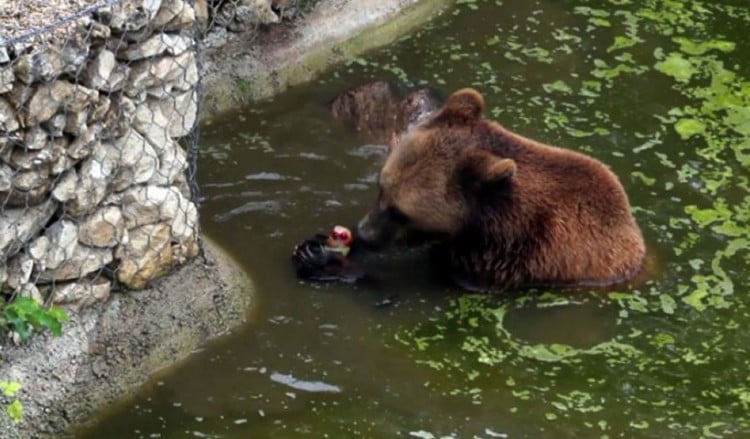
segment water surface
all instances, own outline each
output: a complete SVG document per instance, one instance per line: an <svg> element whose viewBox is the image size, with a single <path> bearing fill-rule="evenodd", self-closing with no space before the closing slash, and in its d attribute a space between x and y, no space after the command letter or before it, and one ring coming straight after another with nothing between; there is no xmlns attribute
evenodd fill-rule
<svg viewBox="0 0 750 439"><path fill-rule="evenodd" d="M251 323L193 356L190 360L153 378L138 395L106 412L93 428L77 433L80 438L167 438L190 437L252 438L535 437L742 437L750 434L750 343L747 278L750 274L750 79L750 14L744 1L614 0L468 1L445 13L422 31L267 102L217 119L203 128L200 177L203 194L202 220L205 231L236 256L256 281L257 297ZM447 94L460 87L473 86L485 93L489 116L526 136L591 154L608 164L622 179L656 262L652 278L635 286L611 291L538 292L490 297L463 294L439 281L419 251L392 252L373 263L380 282L371 286L325 286L296 281L287 260L294 244L312 233L355 222L369 207L381 158L360 138L332 120L324 104L343 90L377 78L434 87ZM392 307L375 306L385 298L396 299Z"/></svg>

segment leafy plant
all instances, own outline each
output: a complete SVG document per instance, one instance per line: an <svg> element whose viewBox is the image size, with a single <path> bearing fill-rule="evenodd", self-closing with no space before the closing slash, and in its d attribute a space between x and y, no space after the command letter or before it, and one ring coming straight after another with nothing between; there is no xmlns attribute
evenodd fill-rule
<svg viewBox="0 0 750 439"><path fill-rule="evenodd" d="M20 297L9 303L4 305L0 310L0 328L5 328L18 334L22 341L27 341L35 331L41 331L47 329L57 336L61 335L62 327L62 323L69 321L66 311L56 307L44 308L31 298Z"/></svg>
<svg viewBox="0 0 750 439"><path fill-rule="evenodd" d="M7 330L17 333L22 342L27 341L34 333L48 329L53 335L58 336L62 334L62 323L67 322L69 319L65 311L56 307L45 308L32 299L24 297L18 297L10 303L0 302L0 331ZM15 396L21 388L21 384L15 381L0 381L0 396L10 401L0 403L5 406L5 411L10 418L16 422L20 421L23 415L23 404Z"/></svg>
<svg viewBox="0 0 750 439"><path fill-rule="evenodd" d="M19 391L21 387L20 383L13 381L0 381L0 392L5 398L14 398L10 403L6 405L5 410L8 415L13 421L17 422L21 420L23 413L23 407L19 399L15 399L15 394Z"/></svg>

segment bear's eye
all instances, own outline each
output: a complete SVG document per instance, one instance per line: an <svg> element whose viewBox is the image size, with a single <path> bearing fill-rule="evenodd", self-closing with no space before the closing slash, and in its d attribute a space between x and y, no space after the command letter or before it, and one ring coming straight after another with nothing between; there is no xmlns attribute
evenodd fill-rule
<svg viewBox="0 0 750 439"><path fill-rule="evenodd" d="M389 220L400 225L408 224L410 220L408 216L395 206L389 206L386 210L386 215L388 216Z"/></svg>

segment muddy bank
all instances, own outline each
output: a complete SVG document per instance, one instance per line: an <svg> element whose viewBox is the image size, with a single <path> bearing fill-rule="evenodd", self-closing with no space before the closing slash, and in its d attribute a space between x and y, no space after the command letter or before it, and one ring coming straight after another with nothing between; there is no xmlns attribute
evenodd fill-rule
<svg viewBox="0 0 750 439"><path fill-rule="evenodd" d="M0 416L0 437L9 439L59 436L70 426L84 422L93 412L124 396L143 383L155 372L185 359L191 352L208 340L223 334L247 320L253 289L251 281L231 257L208 240L204 240L205 260L199 257L175 272L158 280L148 290L113 295L108 302L83 309L78 314L70 312L71 322L65 324L62 337L35 336L29 345L18 347L5 345L2 349L3 360L0 364L0 378L21 383L22 389L17 395L24 407L23 421L12 424L7 416Z"/></svg>
<svg viewBox="0 0 750 439"><path fill-rule="evenodd" d="M290 87L310 80L323 71L345 62L367 50L388 44L426 21L451 4L454 0L323 0L315 9L278 35L259 35L261 45L247 44L248 35L230 34L225 44L212 48L210 38L203 47L201 60L204 73L202 81L203 93L202 118L210 117L243 104L268 98Z"/></svg>

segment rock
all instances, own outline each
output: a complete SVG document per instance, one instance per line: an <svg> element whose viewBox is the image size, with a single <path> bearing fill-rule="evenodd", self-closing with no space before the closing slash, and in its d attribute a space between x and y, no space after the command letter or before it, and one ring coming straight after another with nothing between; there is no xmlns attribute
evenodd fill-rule
<svg viewBox="0 0 750 439"><path fill-rule="evenodd" d="M144 225L129 231L130 238L129 242L118 246L115 250L115 259L119 261L116 271L117 279L129 288L137 290L145 288L149 281L164 274L171 267L173 262L170 232L170 227L164 223Z"/></svg>
<svg viewBox="0 0 750 439"><path fill-rule="evenodd" d="M54 199L63 203L73 198L76 194L76 189L78 182L78 178L75 169L71 169L63 175L57 183L51 194Z"/></svg>
<svg viewBox="0 0 750 439"><path fill-rule="evenodd" d="M86 130L77 137L69 146L67 150L67 155L72 159L76 161L87 157L91 152L99 140L102 129L102 124L96 124L86 128Z"/></svg>
<svg viewBox="0 0 750 439"><path fill-rule="evenodd" d="M11 258L8 263L7 269L8 276L5 284L12 290L17 290L24 284L29 283L34 266L34 261L29 256L24 253L21 253Z"/></svg>
<svg viewBox="0 0 750 439"><path fill-rule="evenodd" d="M120 208L113 206L106 206L95 211L86 217L81 224L78 234L78 240L82 244L94 247L113 247L119 243L123 238L125 230L123 217Z"/></svg>
<svg viewBox="0 0 750 439"><path fill-rule="evenodd" d="M47 251L43 253L41 258L37 259L38 263L43 267L43 271L56 269L62 265L66 260L71 258L77 245L78 227L73 221L67 220L60 220L47 229L44 236L47 242ZM34 244L38 246L42 246L45 244ZM43 238L41 236L38 240Z"/></svg>
<svg viewBox="0 0 750 439"><path fill-rule="evenodd" d="M39 86L29 101L28 106L26 120L26 125L29 126L35 125L46 121L56 114L61 107L66 111L81 111L89 105L97 100L99 95L97 91L75 84L61 80L57 80L50 83Z"/></svg>
<svg viewBox="0 0 750 439"><path fill-rule="evenodd" d="M112 103L102 119L103 123L103 128L101 132L101 140L108 140L123 137L131 127L131 123L133 119L136 109L136 104L129 98L121 94L112 97Z"/></svg>
<svg viewBox="0 0 750 439"><path fill-rule="evenodd" d="M37 283L46 283L67 280L78 279L92 273L100 271L113 260L112 249L106 248L93 248L80 245L75 245L72 251L72 255L62 263L59 267L53 270L46 270L39 273L37 279Z"/></svg>
<svg viewBox="0 0 750 439"><path fill-rule="evenodd" d="M0 261L4 260L8 257L16 253L32 236L36 236L39 232L47 223L54 213L57 207L57 203L50 199L41 204L36 206L13 209L6 207L0 211Z"/></svg>
<svg viewBox="0 0 750 439"><path fill-rule="evenodd" d="M112 91L109 81L117 64L114 53L106 49L102 49L87 65L83 71L82 82L88 87L94 89Z"/></svg>
<svg viewBox="0 0 750 439"><path fill-rule="evenodd" d="M50 241L48 237L44 235L42 235L33 240L29 246L27 250L29 256L39 264L41 264L45 259L45 255L49 252L50 248ZM40 270L46 269L46 267L41 267Z"/></svg>
<svg viewBox="0 0 750 439"><path fill-rule="evenodd" d="M5 45L1 45L3 46L0 46L0 64L9 62L10 61L10 57L8 53L7 47Z"/></svg>
<svg viewBox="0 0 750 439"><path fill-rule="evenodd" d="M12 183L15 172L11 167L4 163L0 163L0 192L9 192L12 188Z"/></svg>
<svg viewBox="0 0 750 439"><path fill-rule="evenodd" d="M164 115L158 101L154 99L147 99L145 102L137 106L132 122L133 128L146 138L154 148L159 155L161 155L165 147L171 143L169 132L170 120Z"/></svg>
<svg viewBox="0 0 750 439"><path fill-rule="evenodd" d="M35 89L25 84L21 81L14 81L13 89L7 94L7 97L12 106L17 111L23 107L28 101L32 94Z"/></svg>
<svg viewBox="0 0 750 439"><path fill-rule="evenodd" d="M79 111L73 111L67 112L66 117L65 125L63 129L63 132L70 134L73 136L78 136L87 131L87 127L88 113L87 108Z"/></svg>
<svg viewBox="0 0 750 439"><path fill-rule="evenodd" d="M51 226L46 230L45 234L49 240L49 249L44 258L42 264L46 268L38 273L37 280L42 283L60 280L77 279L101 269L112 260L112 250L107 248L102 249L80 245L78 241L78 226L70 220L62 219Z"/></svg>
<svg viewBox="0 0 750 439"><path fill-rule="evenodd" d="M165 56L159 58L137 61L132 64L129 79L129 84L126 88L129 97L136 96L140 91L155 87L169 87L181 90L190 90L197 84L198 78L197 66L194 53L191 49L175 57Z"/></svg>
<svg viewBox="0 0 750 439"><path fill-rule="evenodd" d="M184 175L187 168L187 159L185 150L175 141L170 138L159 156L159 167L150 180L149 184L160 186L167 186L171 185L178 180L179 176Z"/></svg>
<svg viewBox="0 0 750 439"><path fill-rule="evenodd" d="M42 174L46 175L50 169L50 165L58 161L60 157L65 155L65 151L68 141L64 138L58 138L48 142L47 147L43 149L33 150L29 150L25 148L14 148L10 156L9 164L18 170L25 171L39 170L43 168L46 168ZM22 190L30 190L40 185L38 184L29 188L23 187L17 187Z"/></svg>
<svg viewBox="0 0 750 439"><path fill-rule="evenodd" d="M125 2L111 6L99 8L96 12L98 20L109 27L113 33L118 34L128 33L129 34L144 30L148 25L150 21L157 14L161 1L159 0L139 0L137 1Z"/></svg>
<svg viewBox="0 0 750 439"><path fill-rule="evenodd" d="M116 160L109 156L104 145L97 141L92 152L82 163L79 171L72 173L76 180L70 193L71 179L70 173L65 175L55 189L52 194L55 199L64 200L64 207L67 213L75 217L79 217L93 210L106 196L109 185L117 166Z"/></svg>
<svg viewBox="0 0 750 439"><path fill-rule="evenodd" d="M198 214L196 206L176 187L149 186L133 187L113 198L108 199L108 203L121 205L126 228L130 229L146 224L154 224L160 222L170 224L172 237L174 241L182 242L196 237L198 226Z"/></svg>
<svg viewBox="0 0 750 439"><path fill-rule="evenodd" d="M0 94L9 92L13 89L13 85L15 80L15 75L11 66L0 67Z"/></svg>
<svg viewBox="0 0 750 439"><path fill-rule="evenodd" d="M158 156L149 142L135 130L130 130L126 135L116 141L107 149L109 157L116 163L116 171L111 183L111 189L116 192L121 191L132 185L143 183L149 181L158 168L159 164Z"/></svg>
<svg viewBox="0 0 750 439"><path fill-rule="evenodd" d="M183 0L163 0L161 7L151 23L151 27L165 31L191 30L197 15L199 20L203 20L207 23L208 17L206 0L197 0L195 3L195 9Z"/></svg>
<svg viewBox="0 0 750 439"><path fill-rule="evenodd" d="M41 124L47 132L51 137L61 137L64 135L63 131L67 122L65 115L61 114L57 114L45 122Z"/></svg>
<svg viewBox="0 0 750 439"><path fill-rule="evenodd" d="M277 23L281 20L272 9L270 0L237 0L235 1L229 1L224 3L218 13L215 20L217 24L226 27L231 31L235 32L239 32L253 29L253 27L259 24Z"/></svg>
<svg viewBox="0 0 750 439"><path fill-rule="evenodd" d="M109 110L111 106L112 102L110 98L106 96L100 96L98 100L92 105L88 115L87 123L92 124L100 123L102 119L104 119Z"/></svg>
<svg viewBox="0 0 750 439"><path fill-rule="evenodd" d="M37 81L49 81L58 77L62 74L64 66L62 58L56 48L43 52L39 52L20 56L16 61L14 65L14 71L17 78L27 84L30 84Z"/></svg>
<svg viewBox="0 0 750 439"><path fill-rule="evenodd" d="M25 192L29 192L35 189L49 185L49 170L45 168L38 168L25 171L17 171L14 176L13 181L13 185L15 189Z"/></svg>
<svg viewBox="0 0 750 439"><path fill-rule="evenodd" d="M35 301L37 304L42 305L44 304L44 300L43 296L37 286L31 283L25 283L18 288L16 292L21 297L29 298Z"/></svg>
<svg viewBox="0 0 750 439"><path fill-rule="evenodd" d="M80 282L72 282L57 286L53 289L51 301L53 305L64 305L69 306L75 310L92 305L92 304L105 301L109 298L111 290L111 281L105 278L100 277L94 280L83 280Z"/></svg>
<svg viewBox="0 0 750 439"><path fill-rule="evenodd" d="M165 54L174 55L178 55L184 52L193 45L192 38L187 35L173 34L157 33L142 42L135 43L117 53L117 57L122 60L133 61Z"/></svg>
<svg viewBox="0 0 750 439"><path fill-rule="evenodd" d="M196 89L175 95L171 98L167 98L159 101L159 106L164 117L170 122L168 128L168 135L173 138L181 137L189 134L192 130L197 120L198 106L198 95Z"/></svg>
<svg viewBox="0 0 750 439"><path fill-rule="evenodd" d="M19 123L16 114L16 112L8 100L3 97L0 97L0 131L10 132L19 129Z"/></svg>
<svg viewBox="0 0 750 439"><path fill-rule="evenodd" d="M27 129L24 133L24 141L23 143L25 148L31 150L40 150L44 148L49 142L50 138L46 131L39 126L34 126Z"/></svg>

